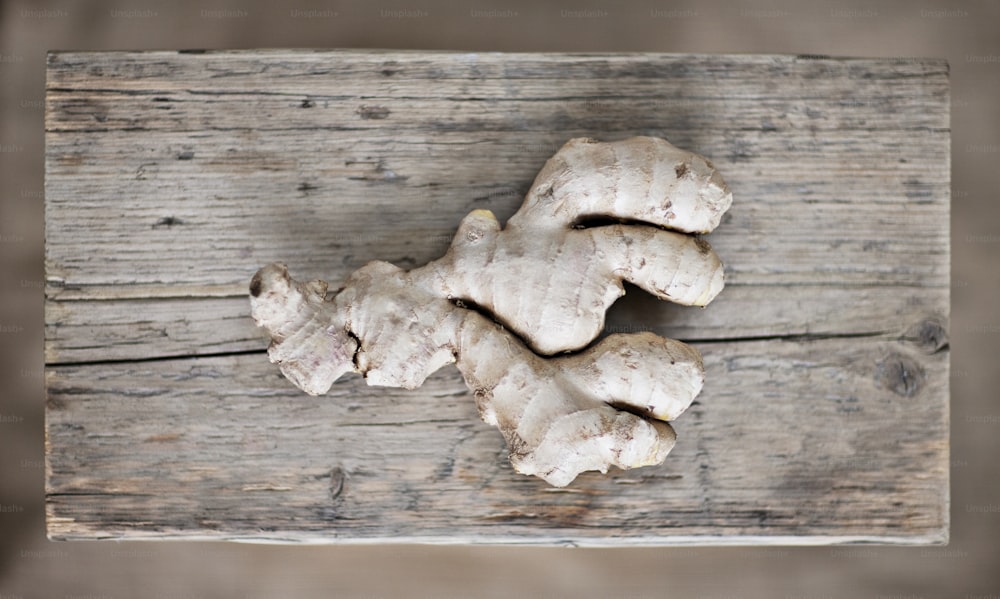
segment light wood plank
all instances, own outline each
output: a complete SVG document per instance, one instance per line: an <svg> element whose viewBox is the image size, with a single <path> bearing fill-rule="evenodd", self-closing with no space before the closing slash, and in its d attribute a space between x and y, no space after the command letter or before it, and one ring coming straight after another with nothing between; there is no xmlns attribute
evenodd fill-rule
<svg viewBox="0 0 1000 599"><path fill-rule="evenodd" d="M475 208L491 208L502 218L512 214L541 164L569 137L600 132L607 140L643 133L660 134L713 158L737 193L731 217L711 239L730 259L733 283L807 283L882 284L947 283L940 255L947 251L948 173L947 68L939 62L819 61L780 57L632 56L556 59L539 55L472 56L345 53L214 54L201 56L151 53L138 55L54 54L50 60L47 130L49 228L62 233L48 247L54 298L66 287L79 294L94 286L140 285L154 297L196 285L230 285L242 291L250 267L277 254L299 268L337 280L371 257L418 264L439 256L462 215ZM379 119L362 108L380 105L378 90L401 105ZM336 90L338 100L321 103L311 97ZM539 70L559 75L556 83L538 75ZM199 85L216 92L191 93Z"/></svg>
<svg viewBox="0 0 1000 599"><path fill-rule="evenodd" d="M369 387L358 376L341 380L326 397L304 397L259 355L154 361L149 363L56 367L49 373L49 534L55 538L207 537L307 541L394 539L403 541L610 544L665 544L695 542L740 542L742 536L766 542L869 540L913 543L943 540L946 535L948 484L947 406L926 400L947 390L948 352L929 353L914 342L882 339L717 343L698 346L705 356L708 384L696 404L676 422L678 443L664 466L583 476L565 491L511 471L500 434L481 422L457 371L450 367L433 376L419 392ZM892 377L896 363L909 368L908 383Z"/></svg>
<svg viewBox="0 0 1000 599"><path fill-rule="evenodd" d="M782 56L465 54L385 51L241 51L203 53L56 53L49 56L46 129L46 329L49 534L55 538L209 538L336 542L408 541L558 544L815 543L866 541L937 544L948 536L949 116L947 64L936 60L853 60ZM416 392L368 388L357 378L343 380L323 399L301 395L266 361L263 338L250 322L246 285L265 262L284 260L298 279L325 278L333 287L372 258L416 267L443 254L460 219L476 207L492 209L502 221L514 213L538 169L565 140L580 135L616 139L654 134L712 158L735 193L734 208L709 240L726 262L727 290L706 310L662 304L634 290L609 313L608 332L648 331L702 343L709 381L697 404L676 423L680 443L662 468L584 476L563 492L511 472L499 433L481 423L456 371L446 368Z"/></svg>

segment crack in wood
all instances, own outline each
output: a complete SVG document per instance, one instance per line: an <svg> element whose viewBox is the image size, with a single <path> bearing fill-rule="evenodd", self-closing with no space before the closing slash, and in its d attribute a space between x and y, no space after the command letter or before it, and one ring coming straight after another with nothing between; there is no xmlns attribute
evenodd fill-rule
<svg viewBox="0 0 1000 599"><path fill-rule="evenodd" d="M890 335L889 331L871 331L869 332L841 333L797 333L751 336L700 338L685 338L680 340L686 343L696 344L743 343L780 341L801 342L819 341L833 339L871 338Z"/></svg>
<svg viewBox="0 0 1000 599"><path fill-rule="evenodd" d="M234 357L248 355L267 355L267 348L255 349L221 352L211 352L196 354L168 355L139 358L130 358L95 360L67 361L46 362L45 367L66 367L99 366L121 364L151 363L178 360Z"/></svg>
<svg viewBox="0 0 1000 599"><path fill-rule="evenodd" d="M892 337L889 331L872 331L855 333L785 334L707 338L677 338L677 340L689 344L709 345L714 344L751 343L779 341L794 342L807 342L824 340L884 337L902 341L911 339L904 336ZM267 354L267 348L255 349L155 356L139 358L121 358L115 359L47 361L44 367L68 367L97 366L117 364L134 364L178 360L232 357ZM488 311L466 300L453 300L456 306L472 310L495 322L498 326L503 327L503 323L498 320ZM934 352L945 351L950 348L945 343ZM575 352L569 352L559 355L573 355L588 349L584 348ZM352 332L347 333L353 337Z"/></svg>

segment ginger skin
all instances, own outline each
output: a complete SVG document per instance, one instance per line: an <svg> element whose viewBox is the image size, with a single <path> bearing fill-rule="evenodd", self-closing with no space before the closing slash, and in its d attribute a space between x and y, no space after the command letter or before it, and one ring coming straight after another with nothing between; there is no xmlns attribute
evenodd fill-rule
<svg viewBox="0 0 1000 599"><path fill-rule="evenodd" d="M510 449L510 460L518 472L537 475L556 487L566 485L584 470L606 470L609 465L628 468L661 463L675 442L674 430L664 421L677 417L700 391L704 377L700 355L687 345L648 333L610 336L581 353L545 359L533 353L518 339L476 311L459 308L446 299L434 296L414 283L412 275L385 262L373 262L353 273L345 289L375 283L379 291L353 295L341 306L342 291L332 302L323 302L315 283L294 283L283 265L268 265L254 277L256 314L282 312L290 296L302 321L294 333L271 345L271 355L288 378L310 394L324 393L338 376L349 369L364 374L368 384L408 388L419 387L428 375L454 361L475 396L482 420L499 427ZM354 361L324 359L333 352L346 357L350 350ZM414 306L408 315L403 306Z"/></svg>
<svg viewBox="0 0 1000 599"><path fill-rule="evenodd" d="M568 485L580 472L661 464L676 440L669 423L687 408L703 387L704 373L700 354L688 345L647 333L610 336L586 348L602 331L606 309L623 293L622 281L628 281L661 298L688 305L705 306L723 287L723 265L707 243L682 232L708 232L716 226L733 198L709 161L654 138L634 138L620 142L601 143L586 139L571 140L543 167L518 213L502 228L490 211L476 210L464 218L445 257L408 272L384 262L371 262L351 275L342 290L329 299L325 282L297 283L282 264L267 265L254 276L250 288L253 319L271 334L270 358L294 384L312 395L324 394L336 379L349 371L364 375L368 384L414 388L442 366L454 362L475 395L482 420L501 429L516 471L537 476L556 486ZM578 353L553 357L542 356L584 349ZM471 307L493 314L490 319Z"/></svg>

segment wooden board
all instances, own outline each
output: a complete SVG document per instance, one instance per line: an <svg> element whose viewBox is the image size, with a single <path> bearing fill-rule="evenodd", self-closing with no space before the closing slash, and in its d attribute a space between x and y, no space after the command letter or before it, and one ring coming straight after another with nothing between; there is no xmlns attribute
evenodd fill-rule
<svg viewBox="0 0 1000 599"><path fill-rule="evenodd" d="M949 116L948 67L944 61L640 54L482 54L358 51L231 51L49 54L46 133L46 332L48 529L51 538L202 538L309 542L388 541L614 545L712 543L946 542L948 537ZM302 395L267 362L264 338L250 320L246 285L259 266L281 259L298 279L325 278L333 287L372 258L415 267L443 254L461 217L479 207L509 218L544 161L571 136L619 139L639 134L660 136L712 159L734 192L734 207L709 240L726 263L727 289L705 310L661 303L634 289L609 314L609 332L648 330L693 342L705 355L708 383L695 405L676 422L679 442L663 467L582 476L564 491L511 471L499 433L478 420L473 401L454 368L445 368L416 392L368 387L357 377L344 378L321 399Z"/></svg>

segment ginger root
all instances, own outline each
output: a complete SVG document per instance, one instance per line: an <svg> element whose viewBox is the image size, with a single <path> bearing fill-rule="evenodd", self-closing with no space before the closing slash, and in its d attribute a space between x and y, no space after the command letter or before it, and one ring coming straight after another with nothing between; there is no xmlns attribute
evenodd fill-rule
<svg viewBox="0 0 1000 599"><path fill-rule="evenodd" d="M343 289L328 299L326 282L294 282L283 264L267 265L255 274L250 285L252 316L271 335L269 357L296 386L313 395L323 394L345 372L361 373L369 384L413 388L444 365L454 362L474 393L482 420L501 429L516 471L537 476L556 486L568 485L580 472L660 464L674 445L675 435L669 423L687 408L703 387L704 371L699 353L688 345L649 333L612 335L588 347L603 329L606 309L624 293L621 281L628 281L661 298L688 305L706 306L723 288L723 264L705 241L682 233L710 232L733 201L729 190L709 161L655 138L639 137L609 144L578 138L567 142L539 173L519 211L502 228L491 212L478 209L464 218L445 257L408 272L377 260L352 273Z"/></svg>

